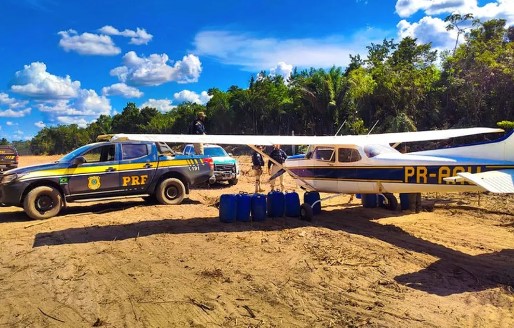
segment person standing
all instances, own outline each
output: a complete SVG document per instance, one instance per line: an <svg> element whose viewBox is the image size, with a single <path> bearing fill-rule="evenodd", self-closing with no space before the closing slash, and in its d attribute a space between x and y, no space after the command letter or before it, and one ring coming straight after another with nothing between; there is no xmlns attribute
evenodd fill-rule
<svg viewBox="0 0 514 328"><path fill-rule="evenodd" d="M258 151L254 151L252 155L252 168L254 172L255 178L255 193L262 192L265 190L261 188L261 177L263 172L264 160L262 156ZM262 151L264 150L264 146L256 146Z"/></svg>
<svg viewBox="0 0 514 328"><path fill-rule="evenodd" d="M201 111L197 115L197 119L192 122L191 130L190 134L201 135L205 135L206 131L204 123L206 117L205 113ZM204 154L204 150L203 143L194 143L194 147L195 151L196 154L200 155Z"/></svg>
<svg viewBox="0 0 514 328"><path fill-rule="evenodd" d="M272 146L274 147L270 154L269 153L270 158L279 163L279 164L283 164L287 158L287 154L280 148L280 145L276 145ZM281 168L281 166L277 165L270 160L268 162L268 172L270 172L270 176L272 176L278 172ZM284 191L284 186L283 182L284 176L282 173L279 177L280 181L280 191ZM270 182L271 190L274 190L276 177L269 180L271 181ZM270 170L271 167L271 172Z"/></svg>

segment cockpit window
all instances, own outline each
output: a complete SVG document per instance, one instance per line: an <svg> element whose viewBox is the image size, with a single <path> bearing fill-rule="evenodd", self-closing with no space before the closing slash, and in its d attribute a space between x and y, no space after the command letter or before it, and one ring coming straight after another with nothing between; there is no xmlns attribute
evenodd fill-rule
<svg viewBox="0 0 514 328"><path fill-rule="evenodd" d="M319 160L325 161L329 161L334 162L335 160L334 155L334 151L333 147L317 147L314 151L312 155L312 158Z"/></svg>
<svg viewBox="0 0 514 328"><path fill-rule="evenodd" d="M366 155L370 158L372 158L378 155L386 153L399 153L397 150L391 147L383 145L374 144L372 145L368 145L364 147L364 151Z"/></svg>
<svg viewBox="0 0 514 328"><path fill-rule="evenodd" d="M356 162L360 160L361 160L361 156L358 151L357 149L349 148L341 148L339 149L338 150L338 161L341 162Z"/></svg>

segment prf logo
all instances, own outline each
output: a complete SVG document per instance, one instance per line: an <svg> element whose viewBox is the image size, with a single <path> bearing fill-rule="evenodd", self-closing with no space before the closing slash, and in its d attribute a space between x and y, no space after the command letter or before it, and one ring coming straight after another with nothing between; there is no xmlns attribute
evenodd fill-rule
<svg viewBox="0 0 514 328"><path fill-rule="evenodd" d="M100 177L98 176L93 176L88 178L88 188L92 190L96 190L100 188L101 184Z"/></svg>

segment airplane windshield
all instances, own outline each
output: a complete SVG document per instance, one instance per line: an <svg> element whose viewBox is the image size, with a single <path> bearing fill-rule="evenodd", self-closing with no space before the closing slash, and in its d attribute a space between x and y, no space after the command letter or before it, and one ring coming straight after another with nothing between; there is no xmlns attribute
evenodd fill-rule
<svg viewBox="0 0 514 328"><path fill-rule="evenodd" d="M367 145L364 147L364 151L366 155L370 158L372 158L378 155L386 153L399 153L397 150L389 146L381 145L377 144L373 144L371 145Z"/></svg>

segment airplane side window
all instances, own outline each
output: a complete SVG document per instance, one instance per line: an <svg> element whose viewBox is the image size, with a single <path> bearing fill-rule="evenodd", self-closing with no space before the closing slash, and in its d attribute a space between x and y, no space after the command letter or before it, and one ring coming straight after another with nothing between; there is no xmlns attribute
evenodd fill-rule
<svg viewBox="0 0 514 328"><path fill-rule="evenodd" d="M340 148L338 151L338 161L341 162L355 162L361 160L361 157L358 151L358 150L351 148Z"/></svg>
<svg viewBox="0 0 514 328"><path fill-rule="evenodd" d="M314 152L313 158L323 161L329 161L333 162L335 161L334 154L334 149L332 148L317 148Z"/></svg>

